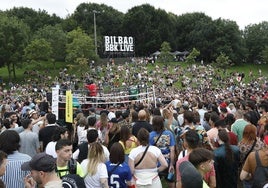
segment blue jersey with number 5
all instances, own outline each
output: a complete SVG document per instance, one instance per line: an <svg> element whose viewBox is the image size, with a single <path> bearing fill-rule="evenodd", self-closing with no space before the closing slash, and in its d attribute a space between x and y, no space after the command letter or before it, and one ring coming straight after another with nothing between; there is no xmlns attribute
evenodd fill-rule
<svg viewBox="0 0 268 188"><path fill-rule="evenodd" d="M110 188L127 188L127 186L126 181L130 181L132 177L130 169L127 163L125 163L125 162L121 164L117 167L116 168L111 174L108 172L111 172L117 164L111 163L109 160L106 164L107 170L109 175L108 182Z"/></svg>

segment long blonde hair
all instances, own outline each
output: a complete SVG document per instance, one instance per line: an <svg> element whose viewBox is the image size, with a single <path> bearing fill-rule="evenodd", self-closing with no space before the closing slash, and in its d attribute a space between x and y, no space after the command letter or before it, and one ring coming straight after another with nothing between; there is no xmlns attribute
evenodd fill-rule
<svg viewBox="0 0 268 188"><path fill-rule="evenodd" d="M95 142L91 144L90 143L90 147L88 153L88 158L89 160L87 168L88 174L91 176L95 175L97 172L97 168L99 163L104 163L105 161L104 151L102 145L100 143L96 142Z"/></svg>

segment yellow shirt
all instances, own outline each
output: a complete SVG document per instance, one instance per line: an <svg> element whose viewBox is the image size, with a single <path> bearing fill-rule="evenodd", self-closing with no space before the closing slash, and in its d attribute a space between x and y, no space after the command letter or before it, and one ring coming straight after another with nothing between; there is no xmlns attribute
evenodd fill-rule
<svg viewBox="0 0 268 188"><path fill-rule="evenodd" d="M127 147L125 147L123 142L121 141L118 142L122 145L122 146L124 150L124 153L128 155L132 149L137 147L137 138L135 136L131 136L126 142L126 145L130 147ZM129 145L128 143L130 143L130 146Z"/></svg>
<svg viewBox="0 0 268 188"><path fill-rule="evenodd" d="M60 177L62 177L68 174L69 174L68 165L67 166L61 167L57 166L57 171L59 172L57 172ZM85 175L79 162L75 162L77 163L76 172L76 174L83 178Z"/></svg>

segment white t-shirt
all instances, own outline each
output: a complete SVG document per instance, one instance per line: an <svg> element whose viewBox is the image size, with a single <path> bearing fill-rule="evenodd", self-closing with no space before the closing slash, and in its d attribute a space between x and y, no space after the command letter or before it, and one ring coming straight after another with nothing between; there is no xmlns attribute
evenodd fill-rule
<svg viewBox="0 0 268 188"><path fill-rule="evenodd" d="M90 159L86 159L82 161L81 165L85 175L86 174L87 174L86 177L84 179L85 184L87 188L102 188L100 181L101 178L108 178L108 175L106 165L103 163L99 163L97 167L97 171L95 175L92 176L88 175L87 172L87 168L89 160Z"/></svg>
<svg viewBox="0 0 268 188"><path fill-rule="evenodd" d="M55 148L57 142L52 141L48 143L45 150L45 153L54 157L55 158L57 158L57 156Z"/></svg>
<svg viewBox="0 0 268 188"><path fill-rule="evenodd" d="M146 146L141 146L141 145L137 147L133 149L132 149L128 157L134 161L134 160L139 154L144 152L146 148ZM161 151L158 147L154 146L151 146L149 147L147 152L153 153L156 157L157 158L161 155Z"/></svg>
<svg viewBox="0 0 268 188"><path fill-rule="evenodd" d="M85 130L85 127L77 126L77 131L78 141L78 145L84 142L87 142L87 130Z"/></svg>

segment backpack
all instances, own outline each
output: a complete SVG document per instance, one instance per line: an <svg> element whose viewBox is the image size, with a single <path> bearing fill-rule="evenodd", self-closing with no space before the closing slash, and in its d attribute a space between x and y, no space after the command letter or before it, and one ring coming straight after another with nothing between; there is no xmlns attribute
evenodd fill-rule
<svg viewBox="0 0 268 188"><path fill-rule="evenodd" d="M257 188L262 188L266 185L267 187L268 183L268 166L266 166L266 167L262 165L260 160L259 155L257 151L255 151L256 165L256 167L253 178L253 183L252 187Z"/></svg>
<svg viewBox="0 0 268 188"><path fill-rule="evenodd" d="M69 174L76 174L77 168L77 161L72 158L70 158L72 159L68 161L68 168L63 170L60 170L56 169L56 171L58 174L60 178L64 177L59 174L62 172L70 171L69 172Z"/></svg>
<svg viewBox="0 0 268 188"><path fill-rule="evenodd" d="M86 188L83 178L76 174L77 168L77 161L72 158L71 159L68 163L68 168L63 170L56 170L56 171L59 175L59 176L62 180L62 184L63 188ZM60 176L60 172L66 172L64 171L69 171L69 174L62 176Z"/></svg>

